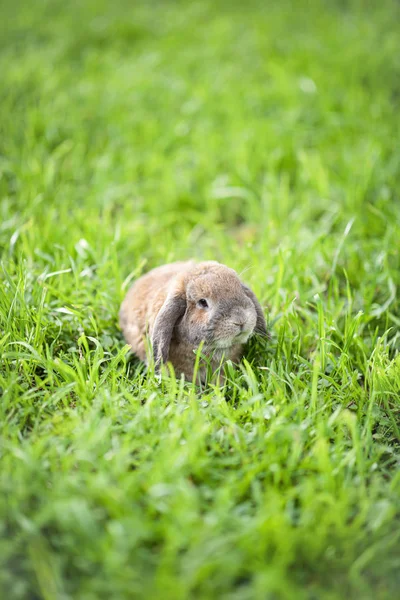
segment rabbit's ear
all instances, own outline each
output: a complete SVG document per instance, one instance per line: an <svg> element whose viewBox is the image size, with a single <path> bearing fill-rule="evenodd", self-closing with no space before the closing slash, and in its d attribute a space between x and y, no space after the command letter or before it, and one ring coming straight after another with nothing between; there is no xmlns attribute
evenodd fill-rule
<svg viewBox="0 0 400 600"><path fill-rule="evenodd" d="M254 292L246 285L242 284L242 286L246 294L252 301L256 310L257 318L255 329L255 333L264 336L268 335L266 323L262 308L261 307Z"/></svg>
<svg viewBox="0 0 400 600"><path fill-rule="evenodd" d="M156 318L151 339L154 359L157 366L162 362L167 363L173 330L179 318L184 315L186 308L186 300L182 295L172 294L167 297Z"/></svg>

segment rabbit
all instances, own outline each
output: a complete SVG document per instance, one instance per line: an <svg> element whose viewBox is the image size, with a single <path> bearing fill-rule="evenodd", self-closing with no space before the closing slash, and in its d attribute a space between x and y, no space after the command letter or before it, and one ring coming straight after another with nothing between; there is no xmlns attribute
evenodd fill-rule
<svg viewBox="0 0 400 600"><path fill-rule="evenodd" d="M206 357L214 372L227 360L237 363L242 356L244 344L254 332L267 337L267 327L262 309L254 293L242 283L234 270L215 261L196 262L192 260L168 264L155 268L142 276L133 284L122 303L119 315L121 328L127 342L137 356L148 364L152 352L156 369L168 361L172 364L176 375L183 374L186 380L193 381L197 349L202 344L201 354ZM201 363L198 373L201 382L206 382L207 364ZM151 341L151 350L146 342L147 336Z"/></svg>

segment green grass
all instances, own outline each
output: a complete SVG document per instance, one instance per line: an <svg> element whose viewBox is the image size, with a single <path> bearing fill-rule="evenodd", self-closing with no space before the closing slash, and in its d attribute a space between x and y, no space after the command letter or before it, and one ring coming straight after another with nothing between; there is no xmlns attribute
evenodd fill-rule
<svg viewBox="0 0 400 600"><path fill-rule="evenodd" d="M0 24L0 396L0 587L2 599L172 599L289 600L396 599L400 592L400 308L396 290L400 283L400 119L400 8L396 1L190 2L154 1L2 2ZM267 346L251 344L241 370L230 372L228 387L200 391L180 381L153 378L128 352L117 325L118 306L133 278L163 262L190 257L220 260L236 269L256 292L267 313L273 336Z"/></svg>

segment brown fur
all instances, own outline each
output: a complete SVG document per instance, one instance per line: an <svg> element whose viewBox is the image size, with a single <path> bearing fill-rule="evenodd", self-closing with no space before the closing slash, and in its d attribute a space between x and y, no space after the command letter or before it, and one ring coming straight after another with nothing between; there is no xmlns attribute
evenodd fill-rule
<svg viewBox="0 0 400 600"><path fill-rule="evenodd" d="M126 340L131 346L133 352L142 360L147 362L149 355L146 338L151 339L155 360L158 365L167 360L171 362L177 375L183 373L186 379L192 380L195 360L195 353L200 344L204 344L202 352L209 360L213 370L217 369L221 363L228 359L236 363L240 360L243 350L243 343L256 328L258 333L266 334L266 327L261 308L252 291L241 283L235 271L214 261L200 262L188 261L168 264L154 269L137 280L128 292L121 306L120 315L120 324ZM205 309L199 307L199 298L207 299L209 306ZM203 363L200 369L200 380L205 381L206 367Z"/></svg>

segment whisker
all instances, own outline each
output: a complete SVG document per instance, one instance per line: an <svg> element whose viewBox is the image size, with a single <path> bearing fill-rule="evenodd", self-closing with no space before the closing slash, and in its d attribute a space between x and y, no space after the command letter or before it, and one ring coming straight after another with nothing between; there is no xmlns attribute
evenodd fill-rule
<svg viewBox="0 0 400 600"><path fill-rule="evenodd" d="M255 267L255 265L250 265L246 267L243 270L238 273L240 275L238 276L242 276L245 273L251 269L254 269Z"/></svg>

